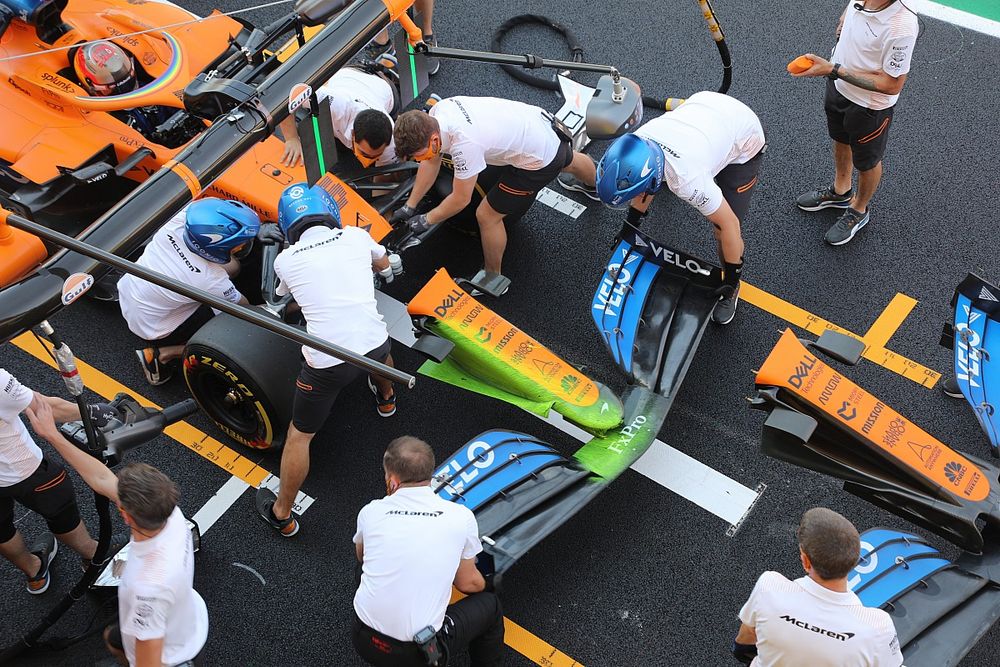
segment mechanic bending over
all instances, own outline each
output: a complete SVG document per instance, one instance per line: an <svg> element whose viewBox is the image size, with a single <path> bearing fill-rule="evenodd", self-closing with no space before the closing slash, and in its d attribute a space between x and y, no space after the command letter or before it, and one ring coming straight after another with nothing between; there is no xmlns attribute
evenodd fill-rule
<svg viewBox="0 0 1000 667"><path fill-rule="evenodd" d="M392 118L398 110L398 97L393 80L377 65L351 64L337 71L332 77L316 90L318 101L329 103L334 134L339 143L351 151L365 169L375 164L380 166L393 163L396 159L392 138ZM301 142L297 133L294 115L290 115L279 124L285 144L282 162L287 166L297 166L302 160Z"/></svg>
<svg viewBox="0 0 1000 667"><path fill-rule="evenodd" d="M153 235L137 263L141 266L243 306L249 303L231 281L239 271L240 260L248 255L261 225L257 214L243 203L205 197L187 205ZM144 342L144 349L135 350L147 380L152 386L168 382L173 372L169 364L182 356L184 347L190 337L216 314L213 309L194 300L127 274L118 283L120 308L130 330Z"/></svg>
<svg viewBox="0 0 1000 667"><path fill-rule="evenodd" d="M815 211L831 207L845 210L824 237L828 244L836 246L848 243L870 220L868 205L882 178L882 163L895 106L910 69L912 54L919 30L918 17L900 0L851 0L841 15L837 30L837 43L830 62L813 54L805 55L814 62L810 69L792 76L805 77L827 77L824 102L829 134L833 144L835 175L833 184L798 196L797 204L802 210ZM852 165L858 172L858 187L856 193L852 188Z"/></svg>
<svg viewBox="0 0 1000 667"><path fill-rule="evenodd" d="M429 487L435 467L434 453L427 443L409 435L392 440L383 457L387 497L369 502L359 513L354 541L358 559L363 563L360 584L354 598L354 622L351 639L359 655L367 662L378 667L417 667L430 664L447 665L448 656L468 647L471 667L492 667L504 664L504 621L499 599L493 592L486 592L487 582L476 566L476 557L482 550L476 518L468 508L442 499ZM453 586L468 597L448 605ZM444 655L437 663L427 658L434 655Z"/></svg>
<svg viewBox="0 0 1000 667"><path fill-rule="evenodd" d="M860 539L856 528L845 518L832 510L816 507L803 514L797 532L801 562L807 576L791 581L778 572L765 572L758 579L748 600L738 614L742 623L734 643L733 653L741 662L762 667L900 667L903 659L891 616L881 609L865 607L848 586L848 575L858 563L860 555Z"/></svg>
<svg viewBox="0 0 1000 667"><path fill-rule="evenodd" d="M274 263L274 271L280 282L277 289L279 295L291 294L300 308L308 333L391 366L390 341L385 323L377 309L372 273L389 267L387 251L359 227L342 228L337 204L323 188L300 183L285 188L278 203L278 228L290 245L279 254ZM291 537L299 531L298 516L291 512L296 496L308 473L311 441L326 421L341 390L364 372L358 367L303 345L303 363L295 385L292 417L283 446L280 469L280 486L277 494L261 486L257 491L256 508L261 517L284 537ZM394 390L391 381L379 376L368 376L368 386L374 395L378 415L390 418L396 411ZM277 232L268 225L262 233Z"/></svg>
<svg viewBox="0 0 1000 667"><path fill-rule="evenodd" d="M25 410L36 434L50 442L94 491L115 503L131 534L129 553L118 589L118 623L105 628L104 637L108 648L121 664L136 667L187 667L200 664L199 655L208 637L208 615L204 599L193 589L194 555L192 534L177 504L179 493L173 482L156 468L142 463L132 463L121 468L117 475L97 459L73 445L60 434L53 420L53 411L46 401Z"/></svg>
<svg viewBox="0 0 1000 667"><path fill-rule="evenodd" d="M35 595L43 593L49 588L51 577L49 566L59 549L56 539L77 552L85 562L93 559L97 546L80 517L72 482L61 465L45 456L32 439L18 415L27 409L39 410L42 403L46 404L56 420L62 422L79 420L81 416L78 405L60 398L47 396L23 386L6 369L0 368L0 553L27 576L27 592ZM29 551L14 523L14 500L44 518L51 532L42 538ZM116 413L112 407L102 402L87 406L96 426L105 426Z"/></svg>
<svg viewBox="0 0 1000 667"><path fill-rule="evenodd" d="M752 194L757 181L766 144L761 122L750 108L732 97L714 92L699 92L689 98L675 110L647 122L630 134L618 138L609 148L597 166L597 194L605 204L614 208L628 208L627 222L638 227L654 197L664 184L676 195L693 206L712 223L718 247L718 254L724 268L723 277L726 290L713 312L713 320L718 324L728 324L735 317L745 250L740 228L748 213Z"/></svg>
<svg viewBox="0 0 1000 667"><path fill-rule="evenodd" d="M428 113L418 110L408 111L398 118L394 132L397 153L420 162L414 186L406 204L392 215L392 224L405 220L412 231L421 233L459 213L471 202L479 174L490 165L503 167L499 180L488 192L476 211L483 246L485 271L500 275L507 238L504 222L517 220L529 210L537 192L564 171L573 176L589 196L596 199L593 189L595 166L591 158L573 150L570 138L554 129L550 115L541 108L514 101L496 98L463 96L444 99L433 106ZM435 182L441 167L443 154L450 156L454 172L452 191L438 206L423 214L417 214L416 207Z"/></svg>

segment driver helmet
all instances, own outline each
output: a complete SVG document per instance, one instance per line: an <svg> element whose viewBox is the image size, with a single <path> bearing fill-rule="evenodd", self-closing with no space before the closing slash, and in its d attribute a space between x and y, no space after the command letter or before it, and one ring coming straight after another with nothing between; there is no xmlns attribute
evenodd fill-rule
<svg viewBox="0 0 1000 667"><path fill-rule="evenodd" d="M662 186L665 159L662 148L655 142L632 134L626 134L615 141L610 147L597 165L596 180L597 193L604 204L612 208L626 208L632 199L643 194L655 194Z"/></svg>
<svg viewBox="0 0 1000 667"><path fill-rule="evenodd" d="M187 247L203 258L213 263L224 264L230 261L234 255L238 259L245 257L249 252L260 227L259 216L245 204L236 201L207 197L189 204L186 212L185 229L183 237Z"/></svg>
<svg viewBox="0 0 1000 667"><path fill-rule="evenodd" d="M315 225L324 225L333 229L342 227L338 205L327 191L318 185L309 186L305 183L296 183L286 188L281 194L278 205L278 224L289 244L296 243L304 230Z"/></svg>
<svg viewBox="0 0 1000 667"><path fill-rule="evenodd" d="M76 52L73 58L73 65L76 75L83 86L92 96L113 96L133 91L137 85L134 63L130 55L117 45L107 40L85 43Z"/></svg>

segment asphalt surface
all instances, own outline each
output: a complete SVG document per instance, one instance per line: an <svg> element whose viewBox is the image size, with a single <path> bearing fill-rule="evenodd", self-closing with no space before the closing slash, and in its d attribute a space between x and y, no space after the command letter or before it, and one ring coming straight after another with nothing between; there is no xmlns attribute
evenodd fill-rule
<svg viewBox="0 0 1000 667"><path fill-rule="evenodd" d="M733 94L757 110L769 134L770 148L745 234L746 280L836 324L863 333L898 291L920 302L886 347L937 370L946 371L950 357L937 343L953 289L970 268L1000 278L995 242L999 93L993 66L1000 58L1000 41L928 19L893 125L883 184L873 205L871 225L846 247L830 248L821 240L835 213L803 214L792 203L797 194L831 179L832 168L821 105L823 83L788 78L783 65L801 52L829 50L840 3L801 3L792 11L778 0L719 0L717 9L734 56ZM750 488L765 482L767 490L735 537L726 537L726 522L631 470L582 512L528 554L507 576L502 600L508 617L584 665L727 665L738 612L760 571L773 568L791 577L801 574L793 531L803 510L818 504L834 508L863 528L879 525L913 529L908 523L844 493L836 481L764 457L757 446L763 415L747 410L753 374L786 324L774 316L743 303L736 320L726 328L709 327L660 438ZM579 443L509 406L425 378L400 398L397 417L378 420L366 388L346 392L313 447L313 466L303 490L318 500L303 517L300 537L281 540L256 518L248 492L207 532L197 564L196 586L208 603L211 620L207 665L356 665L346 631L354 586L353 529L359 507L383 492L379 457L388 440L408 432L430 441L441 460L480 432L499 426L534 433L570 454ZM495 0L483 5L440 0L435 28L440 45L487 49L493 27L517 13L536 12L568 24L584 45L588 61L614 64L654 96L683 96L719 85L722 68L694 2L650 5ZM590 323L589 304L620 222L615 213L595 206L576 221L538 204L511 232L505 271L515 282L495 309L575 364L586 364L592 376L620 389L624 384ZM148 388L131 354L134 342L114 306L83 301L52 320L81 358L162 405L186 397L183 382ZM985 458L989 449L969 407L865 361L847 374L944 442ZM190 517L228 480L224 470L163 437L132 456L165 469L183 489L182 508ZM0 562L0 606L5 644L32 625L78 573L75 557L66 553L56 561L54 591L35 599L23 593L23 580L7 562ZM488 64L445 62L431 89L440 94L501 95L557 109L556 95L522 85ZM455 234L406 257L407 275L388 291L405 301L439 265L466 276L479 267L478 241ZM708 226L687 206L662 195L646 228L666 242L710 258L714 247ZM39 392L61 393L56 374L11 345L0 348L1 364ZM524 28L504 44L511 51L561 58L568 55L561 42L542 29ZM91 637L67 652L39 654L23 661L27 665L89 665L102 655L99 638ZM96 602L89 597L69 613L53 634L76 635L95 617ZM992 628L962 664L971 667L997 664L1000 630ZM29 514L19 525L29 539L41 531L39 518ZM415 354L400 351L396 362L413 372L420 362ZM77 490L90 526L97 524L80 480ZM190 422L218 438L222 436L199 414ZM265 455L260 464L277 473L278 456ZM509 650L509 665L532 664ZM191 1L189 8L203 14L212 6ZM265 584L236 563L256 569ZM277 14L252 15L260 22Z"/></svg>

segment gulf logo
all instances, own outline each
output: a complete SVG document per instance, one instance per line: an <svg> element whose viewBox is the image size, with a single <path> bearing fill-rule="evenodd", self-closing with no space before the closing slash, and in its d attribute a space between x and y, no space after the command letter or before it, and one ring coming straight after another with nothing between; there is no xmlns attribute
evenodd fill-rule
<svg viewBox="0 0 1000 667"><path fill-rule="evenodd" d="M312 94L312 87L304 83L299 83L292 86L289 96L288 109L290 114L300 107L309 108L309 100Z"/></svg>
<svg viewBox="0 0 1000 667"><path fill-rule="evenodd" d="M75 273L66 278L63 284L61 301L63 305L69 305L89 290L93 285L95 281L92 275L85 273Z"/></svg>

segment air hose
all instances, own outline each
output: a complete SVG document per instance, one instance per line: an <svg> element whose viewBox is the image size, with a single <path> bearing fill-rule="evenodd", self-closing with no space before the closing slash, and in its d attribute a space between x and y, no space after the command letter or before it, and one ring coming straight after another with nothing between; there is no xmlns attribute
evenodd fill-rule
<svg viewBox="0 0 1000 667"><path fill-rule="evenodd" d="M523 14L509 19L497 28L493 36L490 47L493 52L503 52L502 43L505 36L518 26L533 24L540 25L560 34L569 48L572 62L584 62L584 49L571 29L544 16L533 14ZM726 93L731 85L732 75L732 60L724 34L709 0L697 0L719 52L723 67L723 80L717 92ZM534 87L555 91L559 90L558 81L531 74L523 68L513 65L501 65L502 69L514 78ZM684 98L671 98L661 99L648 95L643 95L642 100L646 107L671 111L683 102Z"/></svg>

